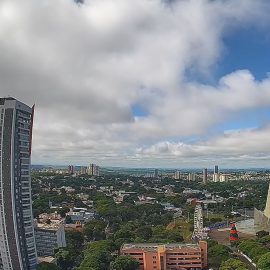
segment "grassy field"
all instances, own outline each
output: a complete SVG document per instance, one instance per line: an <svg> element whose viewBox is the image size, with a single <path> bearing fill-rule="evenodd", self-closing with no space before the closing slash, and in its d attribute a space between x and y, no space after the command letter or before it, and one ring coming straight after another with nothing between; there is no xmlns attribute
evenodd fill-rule
<svg viewBox="0 0 270 270"><path fill-rule="evenodd" d="M166 229L168 229L168 230L177 228L181 233L184 239L184 241L190 241L192 235L193 229L192 222L190 222L188 223L186 219L182 218L179 218L174 221L176 222L173 222L169 223Z"/></svg>

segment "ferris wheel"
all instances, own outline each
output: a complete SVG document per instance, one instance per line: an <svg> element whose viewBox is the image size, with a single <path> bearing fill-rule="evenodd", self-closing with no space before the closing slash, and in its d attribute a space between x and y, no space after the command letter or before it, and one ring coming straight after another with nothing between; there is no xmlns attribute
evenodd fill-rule
<svg viewBox="0 0 270 270"><path fill-rule="evenodd" d="M195 239L200 239L204 238L204 234L205 234L203 226L203 213L202 208L200 204L197 204L195 208L194 215L194 229L192 238Z"/></svg>

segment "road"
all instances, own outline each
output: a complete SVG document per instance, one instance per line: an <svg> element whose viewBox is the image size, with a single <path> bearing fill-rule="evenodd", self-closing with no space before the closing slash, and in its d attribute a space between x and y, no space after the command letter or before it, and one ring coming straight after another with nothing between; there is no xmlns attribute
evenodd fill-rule
<svg viewBox="0 0 270 270"><path fill-rule="evenodd" d="M244 263L245 263L249 270L257 270L257 268L248 260L240 253L236 252L232 253L241 261Z"/></svg>

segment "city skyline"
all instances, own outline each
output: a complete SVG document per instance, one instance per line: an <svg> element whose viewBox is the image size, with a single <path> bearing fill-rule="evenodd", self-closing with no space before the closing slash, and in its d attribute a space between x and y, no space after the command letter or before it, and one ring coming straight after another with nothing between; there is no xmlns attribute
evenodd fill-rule
<svg viewBox="0 0 270 270"><path fill-rule="evenodd" d="M42 4L33 0L21 1L5 1L0 2L0 49L3 53L0 57L1 96L11 96L27 104L36 104L36 111L33 144L33 164L67 165L72 164L84 165L91 162L104 166L188 168L212 168L216 163L222 168L270 168L270 109L269 49L270 3L263 0L212 1L208 0L190 1L135 1L113 0L69 1L48 1Z"/></svg>

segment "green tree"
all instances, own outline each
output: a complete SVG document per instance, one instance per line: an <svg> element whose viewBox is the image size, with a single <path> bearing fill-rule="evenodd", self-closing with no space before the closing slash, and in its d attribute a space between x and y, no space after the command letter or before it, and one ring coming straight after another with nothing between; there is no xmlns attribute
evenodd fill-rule
<svg viewBox="0 0 270 270"><path fill-rule="evenodd" d="M132 241L128 238L119 238L114 241L114 242L116 246L117 250L118 248L119 250L124 243L129 243ZM142 240L143 241L137 241L136 239L138 238L134 239L136 240L136 242L146 242Z"/></svg>
<svg viewBox="0 0 270 270"><path fill-rule="evenodd" d="M65 219L65 223L67 224L71 224L73 222L71 217L68 215L67 215Z"/></svg>
<svg viewBox="0 0 270 270"><path fill-rule="evenodd" d="M101 240L92 243L88 245L88 246L84 253L84 258L78 269L79 270L84 270L94 268L92 269L99 270L108 270L110 265L110 263L112 260L111 252L115 250L115 246L113 242L111 241L105 240Z"/></svg>
<svg viewBox="0 0 270 270"><path fill-rule="evenodd" d="M167 202L171 203L172 204L176 207L182 207L184 203L185 205L186 201L186 197L182 195L179 195L175 196L170 196L165 198L164 201ZM181 190L180 192L184 191L183 190L183 188L179 189Z"/></svg>
<svg viewBox="0 0 270 270"><path fill-rule="evenodd" d="M89 241L93 239L93 234L94 226L90 225L87 226L85 223L85 226L83 228L83 234L87 241Z"/></svg>
<svg viewBox="0 0 270 270"><path fill-rule="evenodd" d="M84 236L88 241L93 240L101 240L106 238L105 232L106 222L105 222L101 220L93 220L86 223L83 229L83 234Z"/></svg>
<svg viewBox="0 0 270 270"><path fill-rule="evenodd" d="M230 251L231 250L227 247L223 245L219 244L213 246L208 249L208 254L211 256L224 255L228 255Z"/></svg>
<svg viewBox="0 0 270 270"><path fill-rule="evenodd" d="M120 217L122 221L126 222L138 218L138 213L137 215L136 207L133 205L135 204L125 203L117 207L118 214Z"/></svg>
<svg viewBox="0 0 270 270"><path fill-rule="evenodd" d="M50 263L42 262L44 263L40 263L37 267L37 270L60 270L62 269L57 266L57 265Z"/></svg>
<svg viewBox="0 0 270 270"><path fill-rule="evenodd" d="M268 252L266 253L260 257L260 259L258 261L257 265L258 269L265 270L269 270L270 268L270 252Z"/></svg>
<svg viewBox="0 0 270 270"><path fill-rule="evenodd" d="M183 240L184 240L182 235L181 234L178 229L173 229L169 230L166 230L166 234L167 238L168 239L173 242L183 242Z"/></svg>
<svg viewBox="0 0 270 270"><path fill-rule="evenodd" d="M63 207L65 208L60 208L59 207L58 212L62 218L65 218L66 217L66 213L67 213L71 210L67 207Z"/></svg>
<svg viewBox="0 0 270 270"><path fill-rule="evenodd" d="M253 240L244 240L246 241L242 241L239 245L238 248L244 253L247 255L248 255L249 251L254 247L256 246L256 242Z"/></svg>
<svg viewBox="0 0 270 270"><path fill-rule="evenodd" d="M73 263L72 257L69 250L62 248L61 248L55 253L55 257L57 260L57 264L60 268L64 270L69 269L72 267Z"/></svg>
<svg viewBox="0 0 270 270"><path fill-rule="evenodd" d="M237 259L229 259L229 260L222 262L221 266L220 266L219 270L248 270L248 268L246 267L244 263Z"/></svg>
<svg viewBox="0 0 270 270"><path fill-rule="evenodd" d="M218 268L221 264L223 262L229 259L229 255L230 249L227 247L223 245L218 244L214 245L214 244L210 246L208 250L208 258L209 266L213 267L214 268Z"/></svg>
<svg viewBox="0 0 270 270"><path fill-rule="evenodd" d="M252 240L246 240L241 242L238 247L241 251L252 259L256 263L260 257L264 254L268 252L269 249L268 249L261 243L260 242L263 238L260 239L256 241Z"/></svg>
<svg viewBox="0 0 270 270"><path fill-rule="evenodd" d="M97 209L97 213L101 216L109 220L117 215L117 209L114 203L114 202L109 201L105 200L107 201L99 201L98 204Z"/></svg>
<svg viewBox="0 0 270 270"><path fill-rule="evenodd" d="M256 263L261 256L269 251L268 249L262 246L255 246L255 247L251 249L248 253L249 257Z"/></svg>
<svg viewBox="0 0 270 270"><path fill-rule="evenodd" d="M82 249L83 241L84 243L84 238L82 233L78 231L69 231L71 232L66 232L66 236L67 246L68 248L74 250L78 250Z"/></svg>
<svg viewBox="0 0 270 270"><path fill-rule="evenodd" d="M114 236L115 239L122 238L126 238L131 239L135 237L135 233L127 228L122 228L116 232Z"/></svg>
<svg viewBox="0 0 270 270"><path fill-rule="evenodd" d="M270 243L270 235L266 235L268 236L265 236L261 238L258 239L257 242L261 243L265 246L269 247Z"/></svg>
<svg viewBox="0 0 270 270"><path fill-rule="evenodd" d="M130 256L120 255L122 256L117 257L114 262L111 263L110 269L113 270L137 270L139 267L139 262Z"/></svg>
<svg viewBox="0 0 270 270"><path fill-rule="evenodd" d="M147 225L143 226L141 226L137 229L136 234L139 237L143 239L147 240L151 238L153 233L152 230L151 226Z"/></svg>
<svg viewBox="0 0 270 270"><path fill-rule="evenodd" d="M82 233L78 232L66 232L66 236L67 246L66 248L60 248L55 250L55 256L57 260L57 265L63 269L63 270L70 269L75 265L77 265L79 261L80 262L82 255L83 242L84 240Z"/></svg>
<svg viewBox="0 0 270 270"><path fill-rule="evenodd" d="M257 231L256 235L258 238L262 238L262 237L270 235L269 234L269 232L263 230L258 232Z"/></svg>

